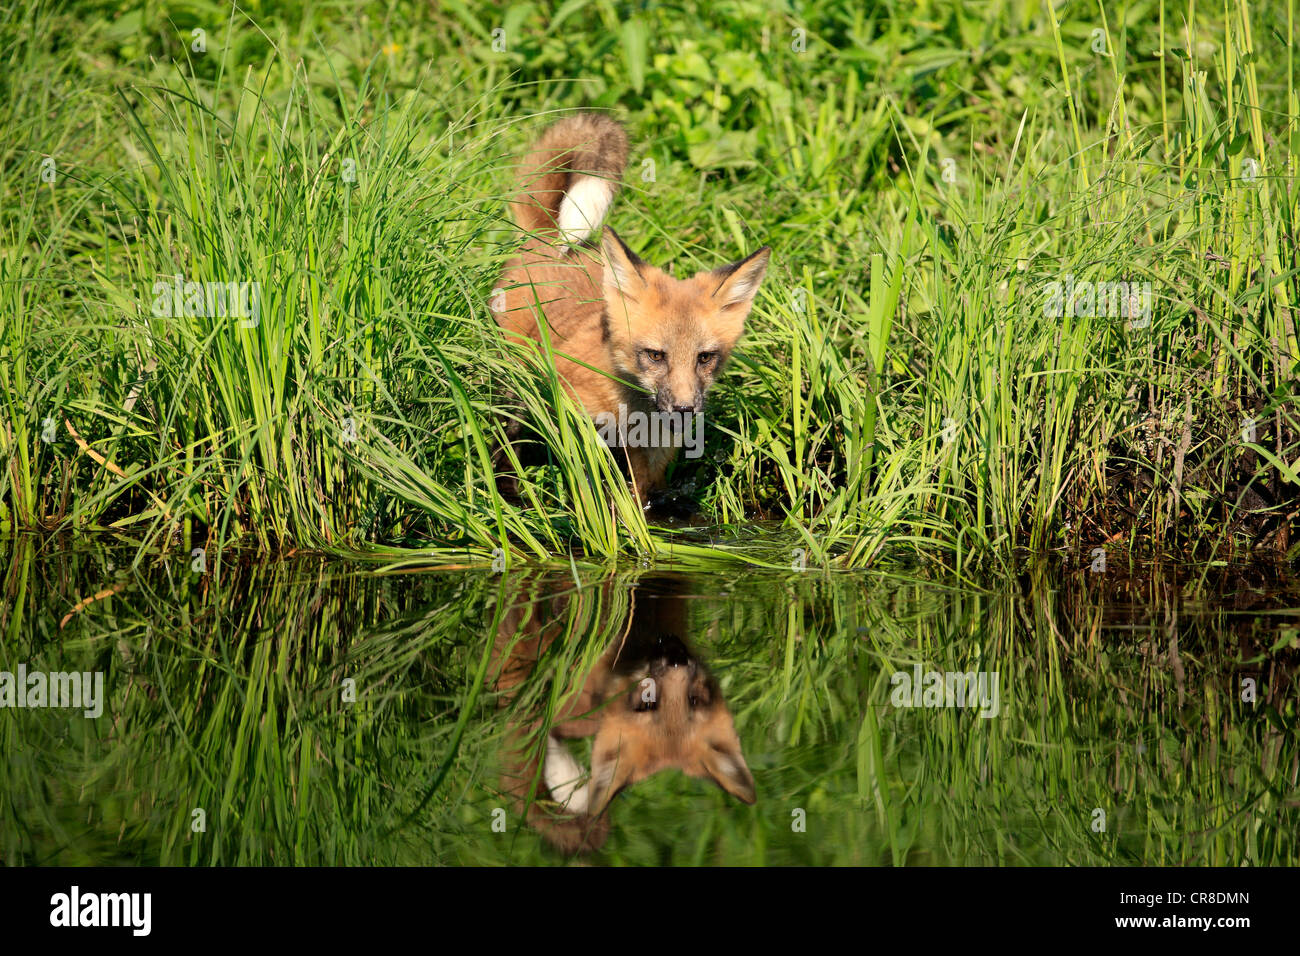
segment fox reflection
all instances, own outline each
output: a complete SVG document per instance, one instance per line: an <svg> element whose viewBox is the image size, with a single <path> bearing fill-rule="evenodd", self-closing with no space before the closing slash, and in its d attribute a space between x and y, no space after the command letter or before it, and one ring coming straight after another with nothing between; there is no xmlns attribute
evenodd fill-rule
<svg viewBox="0 0 1300 956"><path fill-rule="evenodd" d="M676 768L689 775L712 780L725 791L749 805L755 802L755 789L732 718L716 681L685 640L686 612L674 581L658 579L640 584L630 596L631 608L624 626L608 629L617 635L589 673L563 675L577 693L542 735L542 719L519 715L513 720L502 788L517 800L517 810L527 806L527 822L561 851L573 854L601 847L609 833L608 805L623 789L662 770ZM497 634L497 687L508 705L563 631L568 602L585 599L578 594L516 605L504 617ZM572 754L568 740L591 738L590 772ZM603 595L608 598L612 584L605 584Z"/></svg>

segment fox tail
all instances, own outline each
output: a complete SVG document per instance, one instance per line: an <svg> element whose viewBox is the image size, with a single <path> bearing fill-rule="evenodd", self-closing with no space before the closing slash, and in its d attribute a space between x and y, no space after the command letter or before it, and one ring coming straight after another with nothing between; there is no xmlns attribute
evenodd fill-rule
<svg viewBox="0 0 1300 956"><path fill-rule="evenodd" d="M594 113L580 113L565 118L550 126L525 158L519 173L519 192L511 204L516 223L524 230L545 240L574 244L587 238L601 222L617 193L628 159L628 138L622 126L610 117Z"/></svg>

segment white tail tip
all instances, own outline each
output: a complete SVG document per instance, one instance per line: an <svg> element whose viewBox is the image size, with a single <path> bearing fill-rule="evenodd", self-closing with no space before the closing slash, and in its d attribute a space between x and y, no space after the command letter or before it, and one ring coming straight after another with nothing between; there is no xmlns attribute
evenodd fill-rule
<svg viewBox="0 0 1300 956"><path fill-rule="evenodd" d="M577 815L585 813L588 807L589 787L583 783L584 771L565 747L554 736L548 735L546 756L543 767L544 782L553 799L564 807L567 812Z"/></svg>
<svg viewBox="0 0 1300 956"><path fill-rule="evenodd" d="M586 176L578 176L562 198L557 217L557 226L564 242L574 244L587 238L602 221L612 202L616 186L612 181Z"/></svg>

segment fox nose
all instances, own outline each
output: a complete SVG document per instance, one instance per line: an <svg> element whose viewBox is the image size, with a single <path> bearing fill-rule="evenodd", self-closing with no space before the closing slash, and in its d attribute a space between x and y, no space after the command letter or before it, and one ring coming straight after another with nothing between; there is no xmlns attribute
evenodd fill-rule
<svg viewBox="0 0 1300 956"><path fill-rule="evenodd" d="M656 641L656 649L661 666L668 667L691 666L694 662L683 641L674 635L659 636Z"/></svg>
<svg viewBox="0 0 1300 956"><path fill-rule="evenodd" d="M691 414L695 412L695 405L675 405L672 406L672 410L677 413L686 414Z"/></svg>

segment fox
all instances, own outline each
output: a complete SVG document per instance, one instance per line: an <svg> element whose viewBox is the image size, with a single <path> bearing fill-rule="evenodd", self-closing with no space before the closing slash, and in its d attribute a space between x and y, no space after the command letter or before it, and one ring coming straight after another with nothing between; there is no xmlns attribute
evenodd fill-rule
<svg viewBox="0 0 1300 956"><path fill-rule="evenodd" d="M747 765L731 713L715 679L684 637L686 614L673 582L660 581L634 588L627 620L614 630L619 634L587 674L569 675L572 699L546 727L538 716L516 715L511 726L502 776L502 791L514 798L517 813L552 846L568 856L593 852L602 846L610 834L609 805L629 786L670 767L712 782L746 805L756 803L755 781ZM494 648L496 686L503 707L513 702L554 640L564 632L565 603L573 598L564 596L512 606L502 618ZM591 738L590 773L570 751L568 741Z"/></svg>
<svg viewBox="0 0 1300 956"><path fill-rule="evenodd" d="M667 468L678 454L687 420L701 421L706 396L741 338L772 252L766 245L738 261L680 279L638 257L611 227L604 226L599 244L591 239L619 193L629 154L629 140L622 125L605 114L577 113L552 124L523 159L510 209L525 239L517 255L505 264L494 303L494 318L509 341L541 343L540 315L546 324L563 388L590 416L600 422L658 419L673 433L668 441L629 440L626 431L620 437L632 492L643 509L663 487ZM507 440L517 438L521 429L513 425ZM498 454L498 473L505 458Z"/></svg>

